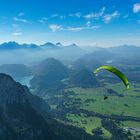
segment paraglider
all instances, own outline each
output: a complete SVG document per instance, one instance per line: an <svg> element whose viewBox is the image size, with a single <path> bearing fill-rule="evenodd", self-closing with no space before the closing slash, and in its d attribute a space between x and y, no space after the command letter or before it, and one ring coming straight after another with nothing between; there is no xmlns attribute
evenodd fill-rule
<svg viewBox="0 0 140 140"><path fill-rule="evenodd" d="M104 96L104 100L108 99L108 98L105 94Z"/></svg>
<svg viewBox="0 0 140 140"><path fill-rule="evenodd" d="M99 71L103 69L107 70L111 72L120 78L123 82L127 90L128 88L129 90L129 83L128 79L125 75L124 73L123 73L119 70L112 66L108 66L104 65L106 66L102 66L98 68L94 71L95 74L99 72ZM105 100L109 97L106 96L104 96L104 100Z"/></svg>

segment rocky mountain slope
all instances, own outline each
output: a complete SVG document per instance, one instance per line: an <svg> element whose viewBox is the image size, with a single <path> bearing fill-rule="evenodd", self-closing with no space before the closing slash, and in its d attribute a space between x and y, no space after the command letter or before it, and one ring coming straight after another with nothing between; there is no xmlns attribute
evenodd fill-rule
<svg viewBox="0 0 140 140"><path fill-rule="evenodd" d="M9 76L5 74L0 74L0 140L71 140L69 139L77 140L81 140L81 138L86 140L90 140L92 137L86 134L83 130L62 124L59 123L50 117L47 113L47 108L49 111L49 107L45 106L45 102L44 104L42 100L37 97L33 95L31 95L27 87L22 86L21 84L16 82ZM42 115L45 114L44 116Z"/></svg>

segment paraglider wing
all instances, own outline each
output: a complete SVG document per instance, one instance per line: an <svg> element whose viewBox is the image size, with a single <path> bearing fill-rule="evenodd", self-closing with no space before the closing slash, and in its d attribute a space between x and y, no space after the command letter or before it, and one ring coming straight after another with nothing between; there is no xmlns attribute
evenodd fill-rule
<svg viewBox="0 0 140 140"><path fill-rule="evenodd" d="M122 80L126 87L126 89L129 89L129 82L126 76L120 71L114 67L112 66L102 66L98 68L93 72L96 73L102 69L105 69L111 72L117 76Z"/></svg>

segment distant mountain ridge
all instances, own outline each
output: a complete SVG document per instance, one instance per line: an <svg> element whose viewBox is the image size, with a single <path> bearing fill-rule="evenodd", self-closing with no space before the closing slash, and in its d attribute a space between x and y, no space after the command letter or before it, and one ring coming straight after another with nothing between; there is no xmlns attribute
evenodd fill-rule
<svg viewBox="0 0 140 140"><path fill-rule="evenodd" d="M60 49L59 45L56 45L50 42L48 42L44 44L39 46L40 48L47 49Z"/></svg>
<svg viewBox="0 0 140 140"><path fill-rule="evenodd" d="M47 42L41 45L33 44L34 43L28 44L26 43L20 44L14 41L9 41L11 42L5 42L1 44L0 45L0 49L3 50L7 50L22 49L61 49L65 48L63 49L68 48L72 48L70 49L74 48L81 49L78 45L74 44L73 44L66 46L63 45L59 42L55 44L51 43L52 42Z"/></svg>
<svg viewBox="0 0 140 140"><path fill-rule="evenodd" d="M19 49L30 49L37 48L35 49L39 48L38 45L34 44L30 43L32 44L25 44L27 43L21 44L16 43L18 42L11 41L9 42L7 42L0 44L0 49L4 50L8 50Z"/></svg>
<svg viewBox="0 0 140 140"><path fill-rule="evenodd" d="M10 42L5 42L0 44L0 49L4 49L2 50L7 49L8 51L8 49L12 50L10 49L43 49L41 48L48 49L61 49L59 48L63 49L62 48L66 49L68 48L70 49L72 48L83 49L80 47L76 44L75 43L68 45L67 46L62 44L63 43L57 42L56 44L49 42L47 42L41 45L39 45L32 43L28 44L26 43L20 44L14 41L8 41ZM131 45L125 45L115 46L115 47L113 46L108 48L96 47L98 46L91 47L90 45L90 48L87 44L87 46L85 46L84 45L85 51L87 47L87 50L93 51L106 50L104 49L111 50L115 50L120 51L128 49L129 50L140 50L140 47L139 46Z"/></svg>
<svg viewBox="0 0 140 140"><path fill-rule="evenodd" d="M111 47L106 49L110 52L117 53L131 53L134 52L132 53L136 52L134 53L140 52L140 47L139 46L131 45L120 45L122 46Z"/></svg>
<svg viewBox="0 0 140 140"><path fill-rule="evenodd" d="M0 65L0 71L1 73L5 73L11 75L13 77L23 77L32 75L32 73L31 69L27 66L23 64L2 64L4 65Z"/></svg>

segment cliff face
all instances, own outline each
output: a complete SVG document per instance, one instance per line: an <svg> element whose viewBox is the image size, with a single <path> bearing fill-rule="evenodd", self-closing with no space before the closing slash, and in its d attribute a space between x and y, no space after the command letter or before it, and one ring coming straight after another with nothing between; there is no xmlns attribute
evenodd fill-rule
<svg viewBox="0 0 140 140"><path fill-rule="evenodd" d="M16 103L21 103L21 104L26 102L26 100L24 92L25 92L24 89L21 84L17 83L9 76L5 74L0 74L0 106L2 107L6 107L6 105Z"/></svg>
<svg viewBox="0 0 140 140"><path fill-rule="evenodd" d="M31 95L29 96L28 90L19 83L15 82L10 76L4 74L0 74L0 122L0 139L3 140L9 139L9 140L13 139L16 140L22 140L26 139L26 140L30 139L31 140L37 139L44 140L47 138L52 139L54 139L54 135L52 130L49 127L41 115L38 114L37 109L38 108L34 108L35 103L31 100Z"/></svg>

